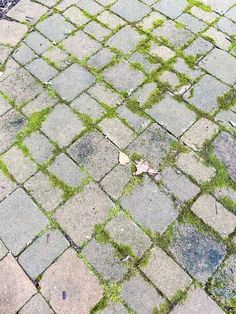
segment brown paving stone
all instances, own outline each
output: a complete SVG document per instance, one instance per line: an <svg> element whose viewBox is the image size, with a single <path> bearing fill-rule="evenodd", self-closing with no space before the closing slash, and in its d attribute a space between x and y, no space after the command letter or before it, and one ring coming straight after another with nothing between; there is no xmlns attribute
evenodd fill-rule
<svg viewBox="0 0 236 314"><path fill-rule="evenodd" d="M45 273L41 282L40 282L42 294L50 304L56 313L87 314L101 299L103 291L97 279L77 255L73 249L69 249L64 253L60 257Z"/></svg>
<svg viewBox="0 0 236 314"><path fill-rule="evenodd" d="M33 284L26 275L15 260L12 255L9 255L3 259L0 263L0 276L1 280L0 293L0 314L13 314L17 312L37 291Z"/></svg>

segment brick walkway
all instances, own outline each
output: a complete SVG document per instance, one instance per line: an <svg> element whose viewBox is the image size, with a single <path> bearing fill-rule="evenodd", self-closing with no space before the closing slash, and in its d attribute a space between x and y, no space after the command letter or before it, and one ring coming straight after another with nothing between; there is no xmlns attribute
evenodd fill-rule
<svg viewBox="0 0 236 314"><path fill-rule="evenodd" d="M0 281L0 314L60 314L115 313L166 314L205 314L236 313L236 93L234 89L236 81L236 0L62 0L21 0L0 22Z"/></svg>

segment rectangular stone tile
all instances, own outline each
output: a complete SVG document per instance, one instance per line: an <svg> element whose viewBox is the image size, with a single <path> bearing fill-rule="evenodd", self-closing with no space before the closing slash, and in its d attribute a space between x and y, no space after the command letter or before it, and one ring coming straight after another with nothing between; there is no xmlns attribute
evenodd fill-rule
<svg viewBox="0 0 236 314"><path fill-rule="evenodd" d="M132 94L131 99L138 102L140 106L144 106L147 101L148 101L151 96L155 91L157 88L157 84L155 83L147 83L145 84L144 84L140 87Z"/></svg>
<svg viewBox="0 0 236 314"><path fill-rule="evenodd" d="M23 107L22 111L28 116L30 116L32 113L40 111L46 108L50 108L55 106L58 101L58 98L56 97L52 97L45 89L44 91L31 101L26 105Z"/></svg>
<svg viewBox="0 0 236 314"><path fill-rule="evenodd" d="M154 232L164 233L168 226L176 219L178 215L173 202L170 197L163 193L157 185L153 183L150 179L147 179L142 185L138 185L130 194L121 198L121 206L125 209L129 210L137 223L142 225L146 228L150 229Z"/></svg>
<svg viewBox="0 0 236 314"><path fill-rule="evenodd" d="M11 45L15 46L21 40L28 30L27 26L16 22L14 21L9 21L5 19L2 19L0 22L1 33L0 34L0 43L7 45Z"/></svg>
<svg viewBox="0 0 236 314"><path fill-rule="evenodd" d="M16 183L11 180L0 170L0 201L1 201L11 193L16 187Z"/></svg>
<svg viewBox="0 0 236 314"><path fill-rule="evenodd" d="M19 183L23 183L25 181L37 171L37 169L36 164L31 161L30 158L25 156L21 150L15 147L13 147L5 153L2 157L2 161L4 162L7 167L9 171L13 176Z"/></svg>
<svg viewBox="0 0 236 314"><path fill-rule="evenodd" d="M115 145L114 145L107 139L97 132L92 132L85 135L79 139L72 145L68 148L68 153L72 158L76 162L80 165L86 167L90 173L95 179L99 181L117 164L118 160L118 154L119 152Z"/></svg>
<svg viewBox="0 0 236 314"><path fill-rule="evenodd" d="M36 205L22 189L18 189L0 203L0 217L1 221L0 228L0 237L4 242L12 253L15 255L19 254L22 249L47 225L48 221L45 216L42 215L39 209Z"/></svg>
<svg viewBox="0 0 236 314"><path fill-rule="evenodd" d="M181 23L185 25L184 26L190 30L195 33L198 33L206 28L207 28L207 24L201 21L194 17L190 14L186 13L184 13L176 19L176 21Z"/></svg>
<svg viewBox="0 0 236 314"><path fill-rule="evenodd" d="M70 21L78 26L84 25L89 19L83 13L80 9L74 6L70 6L63 14L64 16L70 20ZM76 3L78 2L76 1L72 1ZM58 8L60 5L59 3Z"/></svg>
<svg viewBox="0 0 236 314"><path fill-rule="evenodd" d="M54 64L58 69L62 70L69 66L70 64L70 62L68 58L68 54L63 50L59 48L54 46L43 53L43 57L45 57L54 63Z"/></svg>
<svg viewBox="0 0 236 314"><path fill-rule="evenodd" d="M187 1L183 0L162 0L157 3L153 5L153 8L158 11L170 18L173 19L177 18L184 10L187 6L188 5Z"/></svg>
<svg viewBox="0 0 236 314"><path fill-rule="evenodd" d="M100 69L104 68L112 59L112 58L116 55L107 48L103 48L90 58L90 59L87 63L90 67L94 67Z"/></svg>
<svg viewBox="0 0 236 314"><path fill-rule="evenodd" d="M168 256L163 250L158 247L154 247L151 251L151 257L149 263L147 267L142 267L142 270L145 274L168 299L171 300L177 292L185 290L189 287L192 281L188 274L175 263L173 259Z"/></svg>
<svg viewBox="0 0 236 314"><path fill-rule="evenodd" d="M8 251L8 250L2 241L0 239L0 261L2 259L7 255Z"/></svg>
<svg viewBox="0 0 236 314"><path fill-rule="evenodd" d="M29 302L27 302L19 312L19 314L27 314L31 313L38 314L52 314L54 313L52 309L50 308L48 304L45 300L41 295L42 294L38 293L31 298Z"/></svg>
<svg viewBox="0 0 236 314"><path fill-rule="evenodd" d="M37 57L33 50L26 45L27 44L22 43L18 49L16 49L12 56L13 56L14 59L21 64L24 65L32 61L33 59Z"/></svg>
<svg viewBox="0 0 236 314"><path fill-rule="evenodd" d="M110 11L106 10L105 9L97 18L99 21L107 25L111 29L116 29L116 28L121 26L125 24L125 21L116 15L111 13ZM114 2L113 0L111 1Z"/></svg>
<svg viewBox="0 0 236 314"><path fill-rule="evenodd" d="M92 119L100 119L105 113L105 109L103 109L99 103L89 95L87 93L83 93L71 103L71 107L82 114L84 114L88 116Z"/></svg>
<svg viewBox="0 0 236 314"><path fill-rule="evenodd" d="M234 214L228 211L225 207L215 200L212 196L208 195L201 195L196 201L191 208L192 211L201 219L207 224L209 225L218 232L224 237L229 236L229 234L233 232L235 230L236 224L236 218Z"/></svg>
<svg viewBox="0 0 236 314"><path fill-rule="evenodd" d="M126 314L128 313L125 307L121 304L112 303L108 305L105 309L101 311L101 314L109 314L113 313Z"/></svg>
<svg viewBox="0 0 236 314"><path fill-rule="evenodd" d="M222 2L217 1L219 0L203 0L203 3L209 6L215 11L221 14L224 14L229 8L235 4L234 0L225 0Z"/></svg>
<svg viewBox="0 0 236 314"><path fill-rule="evenodd" d="M207 23L210 23L217 19L218 16L219 18L219 15L213 11L205 11L202 9L196 6L193 6L191 9L191 14L204 21Z"/></svg>
<svg viewBox="0 0 236 314"><path fill-rule="evenodd" d="M51 79L56 76L58 72L55 69L42 59L35 59L25 67L29 72L43 82L47 82Z"/></svg>
<svg viewBox="0 0 236 314"><path fill-rule="evenodd" d="M147 249L151 246L151 242L148 236L140 230L135 223L130 219L126 217L122 214L119 214L118 216L113 219L106 225L105 229L111 236L114 241L118 243L123 245L127 245L131 248L135 255L139 257L141 257Z"/></svg>
<svg viewBox="0 0 236 314"><path fill-rule="evenodd" d="M105 85L104 85L100 83L97 83L88 89L88 93L94 98L98 101L112 107L114 107L118 105L122 102L122 97L117 93L116 93Z"/></svg>
<svg viewBox="0 0 236 314"><path fill-rule="evenodd" d="M28 191L43 208L44 210L49 211L53 210L54 209L62 202L63 198L63 191L58 188L59 187L54 186L50 180L44 173L40 172L38 172L26 182L25 182L24 186Z"/></svg>
<svg viewBox="0 0 236 314"><path fill-rule="evenodd" d="M55 312L58 313L63 312L73 314L84 313L89 313L95 305L99 302L102 297L103 291L98 280L77 255L73 249L69 249L63 253L55 263L46 271L40 284L42 293L45 298L48 299L50 304Z"/></svg>
<svg viewBox="0 0 236 314"><path fill-rule="evenodd" d="M57 230L47 230L42 236L38 238L20 255L18 260L20 264L26 272L33 280L37 278L46 268L52 264L55 259L70 245L63 235Z"/></svg>
<svg viewBox="0 0 236 314"><path fill-rule="evenodd" d="M230 47L230 39L227 35L213 27L210 27L207 31L203 33L203 37L204 35L209 37L212 38L216 46L219 48L227 51Z"/></svg>
<svg viewBox="0 0 236 314"><path fill-rule="evenodd" d="M122 279L127 271L127 270L121 260L116 256L115 251L111 244L106 244L98 243L96 240L92 239L86 247L82 251L82 253L91 264L98 272L102 276L104 280L114 281L118 281Z"/></svg>
<svg viewBox="0 0 236 314"><path fill-rule="evenodd" d="M1 280L0 293L0 312L3 314L13 313L17 313L20 309L37 291L33 284L26 275L11 254L9 255L0 262L0 276Z"/></svg>
<svg viewBox="0 0 236 314"><path fill-rule="evenodd" d="M104 8L96 2L92 0L79 0L79 2L77 4L78 7L87 12L91 14L92 15L96 15L102 11L104 10Z"/></svg>
<svg viewBox="0 0 236 314"><path fill-rule="evenodd" d="M109 210L113 207L113 203L99 187L93 183L91 183L84 188L83 192L78 193L78 194L68 201L61 207L57 211L55 217L62 227L66 232L72 239L76 244L80 245L91 238L95 225L103 222L108 214Z"/></svg>
<svg viewBox="0 0 236 314"><path fill-rule="evenodd" d="M142 2L141 2L137 0L129 0L129 3L125 0L118 0L111 8L112 11L126 20L130 22L136 22L140 20L151 11L149 7Z"/></svg>
<svg viewBox="0 0 236 314"><path fill-rule="evenodd" d="M38 32L37 31L33 31L28 34L24 40L25 43L33 50L39 55L46 51L50 46L51 45L50 41L43 36Z"/></svg>
<svg viewBox="0 0 236 314"><path fill-rule="evenodd" d="M133 112L126 107L126 105L123 105L118 107L117 112L121 118L125 120L136 132L142 132L150 123L150 121L144 117L137 114Z"/></svg>
<svg viewBox="0 0 236 314"><path fill-rule="evenodd" d="M90 35L98 41L102 42L111 32L111 30L94 21L92 21L87 24L86 25L83 30L84 30L84 32Z"/></svg>
<svg viewBox="0 0 236 314"><path fill-rule="evenodd" d="M5 98L1 95L0 96L0 116L2 116L4 114L12 108Z"/></svg>

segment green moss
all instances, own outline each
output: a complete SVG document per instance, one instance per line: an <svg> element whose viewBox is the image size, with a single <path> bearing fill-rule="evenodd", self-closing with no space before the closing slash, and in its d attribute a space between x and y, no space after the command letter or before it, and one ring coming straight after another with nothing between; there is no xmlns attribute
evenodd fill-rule
<svg viewBox="0 0 236 314"><path fill-rule="evenodd" d="M163 303L159 306L159 309L155 308L152 312L152 314L166 314L170 313L171 309L171 304L167 301Z"/></svg>
<svg viewBox="0 0 236 314"><path fill-rule="evenodd" d="M139 264L139 266L142 268L146 268L144 267L148 266L151 256L151 251L147 251L149 252L146 252L144 256L142 258Z"/></svg>
<svg viewBox="0 0 236 314"><path fill-rule="evenodd" d="M192 8L194 6L195 6L201 9L206 12L212 12L212 10L210 6L206 5L201 1L197 0L187 0L188 4L188 6L186 10L188 10Z"/></svg>
<svg viewBox="0 0 236 314"><path fill-rule="evenodd" d="M222 197L221 200L220 200L224 207L225 207L231 211L232 212L236 214L236 203L231 199L227 197Z"/></svg>
<svg viewBox="0 0 236 314"><path fill-rule="evenodd" d="M5 163L1 160L0 161L0 171L2 171L4 175L5 174L10 180L14 181L14 179L10 172L9 171Z"/></svg>
<svg viewBox="0 0 236 314"><path fill-rule="evenodd" d="M105 231L104 226L105 225L100 224L96 224L95 227L95 238L99 243L106 244L110 242L110 238L108 233Z"/></svg>
<svg viewBox="0 0 236 314"><path fill-rule="evenodd" d="M177 304L182 304L186 301L187 297L187 292L182 290L178 290L173 297L171 301L172 303Z"/></svg>
<svg viewBox="0 0 236 314"><path fill-rule="evenodd" d="M156 28L161 26L166 22L162 19L157 19L152 23L154 24L152 24L154 28Z"/></svg>
<svg viewBox="0 0 236 314"><path fill-rule="evenodd" d="M128 195L132 193L136 186L141 185L143 182L143 177L141 176L134 176L136 177L132 177L131 179L125 187L122 194L124 196Z"/></svg>
<svg viewBox="0 0 236 314"><path fill-rule="evenodd" d="M232 89L224 95L218 98L219 109L222 110L227 110L236 105L236 90L234 89Z"/></svg>

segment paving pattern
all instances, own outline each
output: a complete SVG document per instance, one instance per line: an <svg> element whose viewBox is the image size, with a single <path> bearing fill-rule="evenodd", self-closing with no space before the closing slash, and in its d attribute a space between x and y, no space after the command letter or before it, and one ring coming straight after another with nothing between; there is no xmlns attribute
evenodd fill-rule
<svg viewBox="0 0 236 314"><path fill-rule="evenodd" d="M206 314L236 313L236 90L236 0L223 0L20 0L0 22L0 282L0 314L98 313L183 314Z"/></svg>

